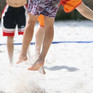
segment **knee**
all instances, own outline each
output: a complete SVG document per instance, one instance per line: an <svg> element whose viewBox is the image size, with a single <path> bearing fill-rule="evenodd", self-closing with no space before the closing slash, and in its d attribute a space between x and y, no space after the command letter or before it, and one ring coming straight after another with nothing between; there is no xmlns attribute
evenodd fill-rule
<svg viewBox="0 0 93 93"><path fill-rule="evenodd" d="M27 25L26 23L26 28L34 29L35 23L32 21L28 20Z"/></svg>
<svg viewBox="0 0 93 93"><path fill-rule="evenodd" d="M31 27L35 26L36 22L36 19L29 17L27 23L27 25Z"/></svg>

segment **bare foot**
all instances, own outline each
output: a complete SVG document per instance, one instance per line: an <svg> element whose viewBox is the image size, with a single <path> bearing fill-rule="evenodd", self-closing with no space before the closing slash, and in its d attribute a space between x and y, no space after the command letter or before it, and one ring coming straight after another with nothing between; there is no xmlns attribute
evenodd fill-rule
<svg viewBox="0 0 93 93"><path fill-rule="evenodd" d="M39 72L42 74L46 74L46 73L43 66L41 68L40 66Z"/></svg>
<svg viewBox="0 0 93 93"><path fill-rule="evenodd" d="M18 61L15 63L17 64L21 63L27 60L27 57L19 57Z"/></svg>
<svg viewBox="0 0 93 93"><path fill-rule="evenodd" d="M33 64L33 66L27 69L30 70L35 71L40 70L38 69L44 65L44 62L40 61L41 62L37 61Z"/></svg>

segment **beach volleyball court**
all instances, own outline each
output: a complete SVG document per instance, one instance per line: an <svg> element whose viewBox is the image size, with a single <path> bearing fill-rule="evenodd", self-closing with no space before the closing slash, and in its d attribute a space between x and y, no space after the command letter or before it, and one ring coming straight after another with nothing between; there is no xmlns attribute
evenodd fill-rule
<svg viewBox="0 0 93 93"><path fill-rule="evenodd" d="M9 61L6 46L6 37L4 37L2 36L1 25L0 28L0 93L93 93L93 86L92 88L93 80L93 34L93 22L89 21L60 21L56 22L55 21L54 28L55 32L54 35L54 39L52 44L47 55L45 65L46 75L43 75L36 71L37 72L28 71L27 68L30 67L35 59L35 44L29 46L28 57L29 60L18 65L15 64L19 55L21 49L22 37L23 36L18 36L17 33L14 39L15 44L14 57L13 64L15 65L11 66L9 65ZM38 24L36 24L35 31L37 30ZM35 41L35 35L32 42L33 44Z"/></svg>

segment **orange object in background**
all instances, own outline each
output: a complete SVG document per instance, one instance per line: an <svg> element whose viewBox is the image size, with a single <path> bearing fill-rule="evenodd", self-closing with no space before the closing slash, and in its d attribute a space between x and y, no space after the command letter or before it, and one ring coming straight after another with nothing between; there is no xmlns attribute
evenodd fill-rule
<svg viewBox="0 0 93 93"><path fill-rule="evenodd" d="M59 6L62 5L65 12L68 13L74 10L78 5L82 3L82 0L61 0Z"/></svg>
<svg viewBox="0 0 93 93"><path fill-rule="evenodd" d="M38 18L39 25L42 27L44 27L44 16L42 15L41 14Z"/></svg>

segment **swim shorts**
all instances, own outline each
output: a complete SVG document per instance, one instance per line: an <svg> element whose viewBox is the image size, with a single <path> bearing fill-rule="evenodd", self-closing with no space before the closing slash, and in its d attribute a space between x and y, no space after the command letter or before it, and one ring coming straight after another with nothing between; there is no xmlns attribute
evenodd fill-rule
<svg viewBox="0 0 93 93"><path fill-rule="evenodd" d="M59 4L60 0L29 0L28 3L28 13L30 13L34 15L40 15L41 14L46 16L55 18L57 12L59 7Z"/></svg>
<svg viewBox="0 0 93 93"><path fill-rule="evenodd" d="M26 25L26 6L24 6L16 8L6 5L6 6L2 14L2 20L1 18L2 22L3 36L14 36L15 32L16 26L18 27L18 35L22 35L24 31L24 29Z"/></svg>
<svg viewBox="0 0 93 93"><path fill-rule="evenodd" d="M72 11L79 5L82 3L82 0L61 0L59 5L62 5L64 9L65 12L68 13Z"/></svg>

